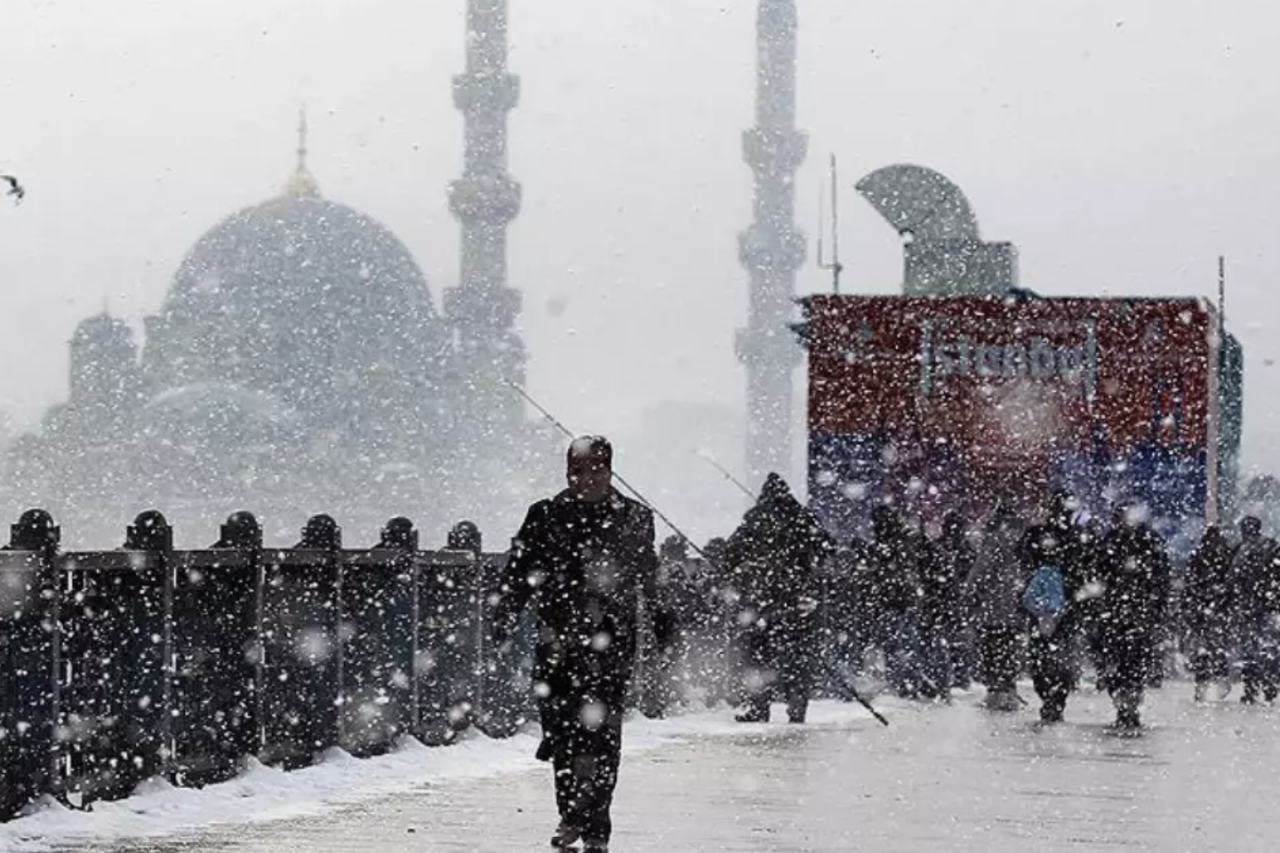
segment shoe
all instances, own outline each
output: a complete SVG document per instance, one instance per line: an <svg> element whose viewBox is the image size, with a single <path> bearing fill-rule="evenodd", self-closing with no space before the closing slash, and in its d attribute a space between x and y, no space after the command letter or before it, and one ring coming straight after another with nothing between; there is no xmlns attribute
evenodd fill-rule
<svg viewBox="0 0 1280 853"><path fill-rule="evenodd" d="M1115 728L1122 730L1135 730L1141 727L1140 717L1137 711L1131 710L1118 711L1115 724Z"/></svg>
<svg viewBox="0 0 1280 853"><path fill-rule="evenodd" d="M602 841L584 840L582 853L608 853L608 842Z"/></svg>
<svg viewBox="0 0 1280 853"><path fill-rule="evenodd" d="M988 693L984 704L987 709L1002 712L1010 712L1019 710L1020 702L1015 690L998 690Z"/></svg>
<svg viewBox="0 0 1280 853"><path fill-rule="evenodd" d="M1052 704L1046 703L1041 706L1040 711L1040 718L1042 723L1055 723L1062 722L1064 710L1062 707Z"/></svg>
<svg viewBox="0 0 1280 853"><path fill-rule="evenodd" d="M581 832L576 828L562 821L557 829L550 842L551 847L561 850L565 850L571 848L581 837Z"/></svg>
<svg viewBox="0 0 1280 853"><path fill-rule="evenodd" d="M1207 695L1207 685L1203 683L1195 683L1194 692L1194 701L1198 703L1205 702Z"/></svg>
<svg viewBox="0 0 1280 853"><path fill-rule="evenodd" d="M735 721L741 723L768 723L770 719L770 713L768 708L762 709L750 707L734 716Z"/></svg>

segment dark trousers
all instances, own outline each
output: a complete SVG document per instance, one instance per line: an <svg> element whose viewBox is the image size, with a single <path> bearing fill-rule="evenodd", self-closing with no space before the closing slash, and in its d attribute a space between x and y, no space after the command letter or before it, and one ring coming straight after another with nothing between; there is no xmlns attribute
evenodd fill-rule
<svg viewBox="0 0 1280 853"><path fill-rule="evenodd" d="M1060 716L1071 692L1075 689L1078 676L1075 643L1075 634L1070 624L1065 619L1049 637L1033 630L1028 650L1030 667L1035 691L1042 702L1042 712L1052 716Z"/></svg>
<svg viewBox="0 0 1280 853"><path fill-rule="evenodd" d="M686 656L686 644L682 634L673 638L669 646L662 648L654 637L644 637L635 670L635 682L632 686L636 705L643 715L651 719L663 718L667 711L675 705L680 695L677 679L680 661Z"/></svg>
<svg viewBox="0 0 1280 853"><path fill-rule="evenodd" d="M1230 651L1231 647L1230 632L1224 625L1206 625L1193 632L1190 641L1191 648L1190 662L1196 684L1202 685L1217 681L1226 681L1230 675Z"/></svg>
<svg viewBox="0 0 1280 853"><path fill-rule="evenodd" d="M538 703L544 739L538 757L551 761L554 771L557 807L562 821L578 830L586 841L607 842L612 832L610 811L620 763L622 719L632 659L630 655L579 651L566 657L559 648L544 646L539 648L539 665L534 677L545 694Z"/></svg>
<svg viewBox="0 0 1280 853"><path fill-rule="evenodd" d="M777 698L787 702L789 716L803 721L812 689L814 662L818 637L810 620L803 616L789 615L778 618L766 618L763 625L752 626L743 639L746 662L744 676L745 701L752 717L768 719L770 702Z"/></svg>
<svg viewBox="0 0 1280 853"><path fill-rule="evenodd" d="M1274 701L1280 693L1280 634L1274 626L1270 615L1253 619L1250 626L1252 630L1245 632L1242 643L1244 699L1255 701L1260 690L1268 701Z"/></svg>
<svg viewBox="0 0 1280 853"><path fill-rule="evenodd" d="M982 627L979 638L983 681L988 690L995 692L1011 691L1016 688L1016 682L1020 667L1021 632L1015 628L1002 625L987 625Z"/></svg>
<svg viewBox="0 0 1280 853"><path fill-rule="evenodd" d="M621 709L610 714L599 730L581 738L571 748L555 751L552 758L557 806L562 821L578 829L586 840L608 842L612 828L610 810L619 772L621 740Z"/></svg>
<svg viewBox="0 0 1280 853"><path fill-rule="evenodd" d="M1118 712L1123 715L1136 713L1141 702L1150 671L1151 632L1139 628L1118 627L1101 629L1099 639L1106 687Z"/></svg>

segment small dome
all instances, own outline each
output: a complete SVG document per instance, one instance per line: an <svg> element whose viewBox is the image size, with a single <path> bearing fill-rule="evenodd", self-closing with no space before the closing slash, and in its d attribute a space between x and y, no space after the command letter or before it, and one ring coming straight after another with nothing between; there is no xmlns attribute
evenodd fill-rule
<svg viewBox="0 0 1280 853"><path fill-rule="evenodd" d="M112 317L104 311L83 320L78 323L72 337L72 344L82 344L129 339L132 333L127 323L121 319Z"/></svg>

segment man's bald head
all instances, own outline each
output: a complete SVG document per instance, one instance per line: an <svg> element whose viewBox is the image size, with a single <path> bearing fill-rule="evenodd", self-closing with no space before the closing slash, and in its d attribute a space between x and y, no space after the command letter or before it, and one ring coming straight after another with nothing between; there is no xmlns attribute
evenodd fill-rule
<svg viewBox="0 0 1280 853"><path fill-rule="evenodd" d="M600 502L608 496L611 484L613 451L610 442L602 436L583 436L572 441L567 452L567 478L569 489L577 499L589 502Z"/></svg>

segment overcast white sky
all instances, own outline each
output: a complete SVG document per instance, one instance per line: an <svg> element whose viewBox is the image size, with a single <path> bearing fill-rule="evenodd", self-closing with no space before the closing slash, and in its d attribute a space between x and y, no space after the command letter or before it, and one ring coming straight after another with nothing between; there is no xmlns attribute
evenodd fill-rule
<svg viewBox="0 0 1280 853"><path fill-rule="evenodd" d="M1231 322L1248 351L1247 449L1280 465L1280 374L1263 361L1279 355L1271 290L1279 280L1280 10L1263 0L801 0L800 116L813 150L800 182L802 224L812 235L825 153L838 152L846 173L845 258L850 289L888 292L901 278L898 239L850 189L861 173L907 160L943 170L969 194L986 237L1018 243L1023 284L1045 293L1213 294L1217 253L1229 255ZM389 225L412 249L437 295L456 278L458 230L445 205L445 187L461 170L461 119L451 105L450 76L462 68L464 0L228 0L176 3L153 0L8 0L0 65L0 167L21 175L30 193L21 207L0 203L0 405L22 423L65 394L66 342L76 322L103 304L134 321L156 310L183 252L222 216L275 194L292 167L296 106L310 104L313 170L327 196L362 209ZM525 293L524 330L532 354L530 389L577 426L619 433L633 428L643 407L671 398L741 404L744 377L732 354L732 334L746 320L746 276L736 261L736 232L749 222L751 177L740 156L740 133L752 120L755 3L751 0L512 0L512 68L523 78L523 102L512 118L512 172L525 186L526 208L512 230L512 283ZM802 274L801 290L822 289L827 278L811 267Z"/></svg>

